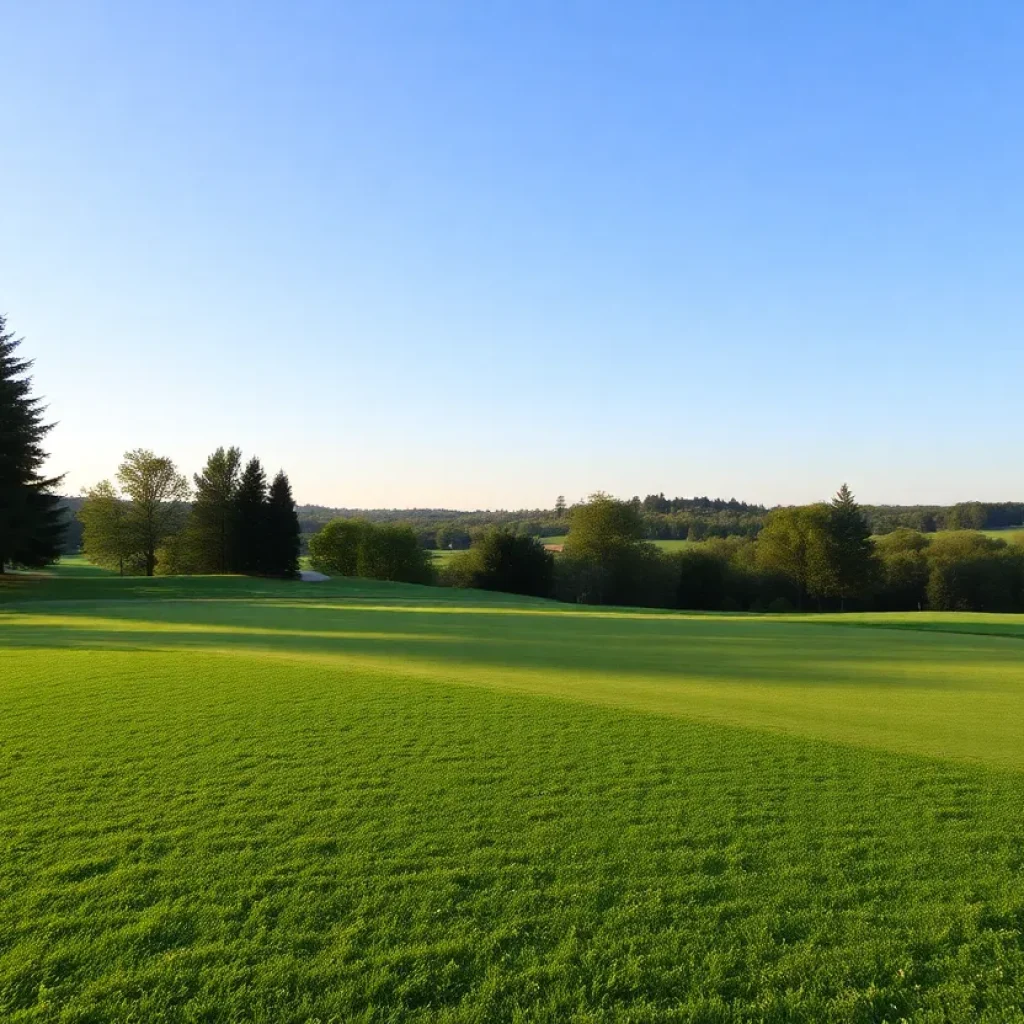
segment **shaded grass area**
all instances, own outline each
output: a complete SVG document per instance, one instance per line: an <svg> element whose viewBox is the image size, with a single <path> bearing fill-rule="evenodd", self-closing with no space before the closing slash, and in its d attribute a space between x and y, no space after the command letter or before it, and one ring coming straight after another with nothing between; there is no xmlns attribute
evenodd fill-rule
<svg viewBox="0 0 1024 1024"><path fill-rule="evenodd" d="M593 612L531 601L491 604L484 594L427 602L425 589L339 583L330 591L252 580L165 581L157 599L109 580L108 599L85 600L58 589L0 612L0 1016L9 1021L519 1021L1024 1022L1024 645L1009 637L928 631L958 617L919 620L926 630L882 629L867 616L855 627L798 619ZM981 626L1009 628L1012 616L987 616Z"/></svg>
<svg viewBox="0 0 1024 1024"><path fill-rule="evenodd" d="M278 597L288 600L303 599L318 600L331 596L343 596L356 599L377 598L391 602L406 600L433 603L447 603L471 600L475 603L517 604L535 600L497 593L459 590L352 578L335 578L319 583L240 576L120 576L101 569L89 572L76 562L69 565L57 565L43 574L0 576L0 608L29 602L148 600L248 600Z"/></svg>

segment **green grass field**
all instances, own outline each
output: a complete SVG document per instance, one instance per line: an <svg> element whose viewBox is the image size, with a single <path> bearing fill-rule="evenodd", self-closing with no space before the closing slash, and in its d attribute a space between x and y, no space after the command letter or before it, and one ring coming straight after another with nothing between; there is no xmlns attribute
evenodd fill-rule
<svg viewBox="0 0 1024 1024"><path fill-rule="evenodd" d="M440 549L432 549L431 552L432 559L435 565L445 565L457 556L466 553L462 550Z"/></svg>
<svg viewBox="0 0 1024 1024"><path fill-rule="evenodd" d="M1016 540L1018 534L1024 537L1024 526L1018 526L1002 529L972 531L980 533L989 538L1000 539L1009 542ZM946 536L964 531L945 530L941 530L929 536Z"/></svg>
<svg viewBox="0 0 1024 1024"><path fill-rule="evenodd" d="M690 541L651 541L655 548L659 548L665 551L679 551L693 543ZM543 544L564 544L568 539L568 534L557 537L541 537L537 539Z"/></svg>
<svg viewBox="0 0 1024 1024"><path fill-rule="evenodd" d="M0 1020L7 1022L647 1021L726 1022L1024 1022L1024 617L975 615L749 616L591 610L499 595L355 581L303 584L230 578L122 580L69 564L47 579L0 583Z"/></svg>

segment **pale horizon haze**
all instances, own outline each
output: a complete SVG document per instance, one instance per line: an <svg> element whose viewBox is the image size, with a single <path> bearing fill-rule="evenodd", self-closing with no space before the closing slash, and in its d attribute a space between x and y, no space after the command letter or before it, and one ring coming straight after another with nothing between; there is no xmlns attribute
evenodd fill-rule
<svg viewBox="0 0 1024 1024"><path fill-rule="evenodd" d="M67 474L66 494L113 476L123 451L141 446L172 457L190 479L217 445L234 445L289 473L297 502L350 507L532 508L592 493L731 497L774 506L825 499L846 480L863 503L941 503L1024 499L1021 414L1024 361L1024 6L1013 3L698 3L388 2L373 4L42 2L5 9L5 83L0 92L0 302L54 420L49 470Z"/></svg>

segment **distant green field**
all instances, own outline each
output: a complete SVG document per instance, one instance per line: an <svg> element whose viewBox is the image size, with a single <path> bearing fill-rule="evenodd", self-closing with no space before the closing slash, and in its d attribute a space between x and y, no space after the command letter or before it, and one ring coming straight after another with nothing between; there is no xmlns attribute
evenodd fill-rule
<svg viewBox="0 0 1024 1024"><path fill-rule="evenodd" d="M1024 535L1024 526L1017 526L1017 527L995 530L990 530L972 531L981 533L986 536L1009 541L1015 537L1018 533ZM931 536L941 536L953 534L965 531L942 530L937 532Z"/></svg>
<svg viewBox="0 0 1024 1024"><path fill-rule="evenodd" d="M655 540L651 542L656 546L667 551L674 551L681 550L695 543L685 539L681 540L677 539L670 539L668 540Z"/></svg>
<svg viewBox="0 0 1024 1024"><path fill-rule="evenodd" d="M731 616L595 610L507 596L349 580L309 584L227 578L118 579L68 564L44 581L3 580L0 595L0 1020L13 1022L478 1021L888 1022L1022 1024L1024 1013L1024 617L987 615Z"/></svg>
<svg viewBox="0 0 1024 1024"><path fill-rule="evenodd" d="M693 543L687 540L655 540L650 542L662 549L667 550L678 550ZM567 535L554 536L538 538L542 544L559 545L566 543Z"/></svg>
<svg viewBox="0 0 1024 1024"><path fill-rule="evenodd" d="M432 559L436 565L443 565L450 561L458 555L465 553L460 550L436 549L431 550Z"/></svg>

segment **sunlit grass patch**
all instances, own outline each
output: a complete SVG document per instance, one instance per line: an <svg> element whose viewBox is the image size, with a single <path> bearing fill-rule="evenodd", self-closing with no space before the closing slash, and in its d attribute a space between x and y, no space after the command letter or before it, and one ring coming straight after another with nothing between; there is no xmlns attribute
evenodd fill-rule
<svg viewBox="0 0 1024 1024"><path fill-rule="evenodd" d="M1015 631L1012 616L816 620L582 610L533 601L451 593L435 602L427 589L341 583L314 592L295 584L210 578L140 588L109 580L72 599L60 587L0 611L0 1016L12 1021L588 1020L1020 1022L1024 988L1024 643L985 631Z"/></svg>

